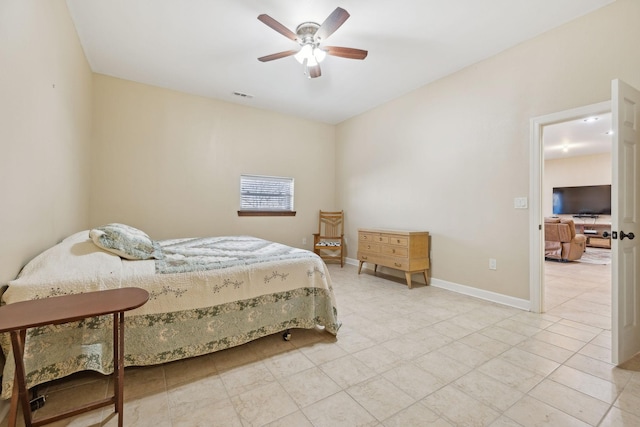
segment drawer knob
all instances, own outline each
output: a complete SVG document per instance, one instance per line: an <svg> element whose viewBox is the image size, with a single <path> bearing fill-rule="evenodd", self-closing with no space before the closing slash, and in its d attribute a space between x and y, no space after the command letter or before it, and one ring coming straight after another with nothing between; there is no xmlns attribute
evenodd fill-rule
<svg viewBox="0 0 640 427"><path fill-rule="evenodd" d="M393 248L392 253L394 253L395 255L396 251L395 248L394 250Z"/></svg>
<svg viewBox="0 0 640 427"><path fill-rule="evenodd" d="M398 238L397 243L400 244L400 240Z"/></svg>
<svg viewBox="0 0 640 427"><path fill-rule="evenodd" d="M365 236L367 235L363 236L363 240L367 240L367 236Z"/></svg>
<svg viewBox="0 0 640 427"><path fill-rule="evenodd" d="M398 263L394 263L395 266L397 267L401 267L402 264Z"/></svg>
<svg viewBox="0 0 640 427"><path fill-rule="evenodd" d="M364 260L367 260L367 256L362 256L360 257Z"/></svg>
<svg viewBox="0 0 640 427"><path fill-rule="evenodd" d="M367 245L367 249L371 249L371 246L369 245Z"/></svg>

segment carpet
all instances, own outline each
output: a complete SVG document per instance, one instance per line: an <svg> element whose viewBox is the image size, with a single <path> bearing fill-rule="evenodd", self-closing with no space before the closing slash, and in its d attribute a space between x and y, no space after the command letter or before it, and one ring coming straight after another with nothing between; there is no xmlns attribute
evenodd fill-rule
<svg viewBox="0 0 640 427"><path fill-rule="evenodd" d="M575 262L603 265L611 264L611 250L609 249L591 247L587 247L585 252L580 259Z"/></svg>

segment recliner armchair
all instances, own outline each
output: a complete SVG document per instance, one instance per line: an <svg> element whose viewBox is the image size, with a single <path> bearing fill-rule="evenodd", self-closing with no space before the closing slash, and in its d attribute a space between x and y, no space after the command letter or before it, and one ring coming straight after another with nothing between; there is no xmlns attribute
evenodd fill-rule
<svg viewBox="0 0 640 427"><path fill-rule="evenodd" d="M552 218L545 218L545 258L566 261L574 261L581 258L586 249L586 236L576 233L574 221L570 219Z"/></svg>

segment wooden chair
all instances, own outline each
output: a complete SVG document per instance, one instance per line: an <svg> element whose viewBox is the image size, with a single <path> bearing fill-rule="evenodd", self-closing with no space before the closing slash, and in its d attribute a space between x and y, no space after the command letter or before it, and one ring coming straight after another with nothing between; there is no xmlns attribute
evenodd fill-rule
<svg viewBox="0 0 640 427"><path fill-rule="evenodd" d="M338 211L332 212L320 210L319 217L319 232L313 234L314 238L314 252L322 258L326 262L339 262L343 268L344 264L344 215L343 211Z"/></svg>

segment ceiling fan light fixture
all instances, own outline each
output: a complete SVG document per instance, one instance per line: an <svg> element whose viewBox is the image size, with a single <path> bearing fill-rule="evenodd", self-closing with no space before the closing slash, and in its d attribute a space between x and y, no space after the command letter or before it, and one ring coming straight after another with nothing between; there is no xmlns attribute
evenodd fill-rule
<svg viewBox="0 0 640 427"><path fill-rule="evenodd" d="M259 61L266 62L290 56L294 56L297 61L303 66L304 73L311 78L316 78L322 75L320 63L329 55L351 59L357 59L362 60L366 58L368 52L364 50L345 47L327 46L320 48L321 44L343 24L350 16L346 10L338 7L320 24L313 22L304 22L297 27L295 33L268 15L262 14L258 16L258 20L289 39L296 42L301 46L298 50L290 50L259 57Z"/></svg>
<svg viewBox="0 0 640 427"><path fill-rule="evenodd" d="M320 63L325 59L327 54L326 51L325 51L318 47L315 47L313 50L313 54L317 62Z"/></svg>
<svg viewBox="0 0 640 427"><path fill-rule="evenodd" d="M304 44L297 54L294 57L299 63L304 64L306 59L307 66L314 66L323 61L326 56L326 52L310 43L308 44Z"/></svg>
<svg viewBox="0 0 640 427"><path fill-rule="evenodd" d="M302 64L304 63L305 59L307 59L307 61L311 58L313 58L312 49L313 51L313 46L309 44L304 44L301 48L295 56L294 56L297 61Z"/></svg>

